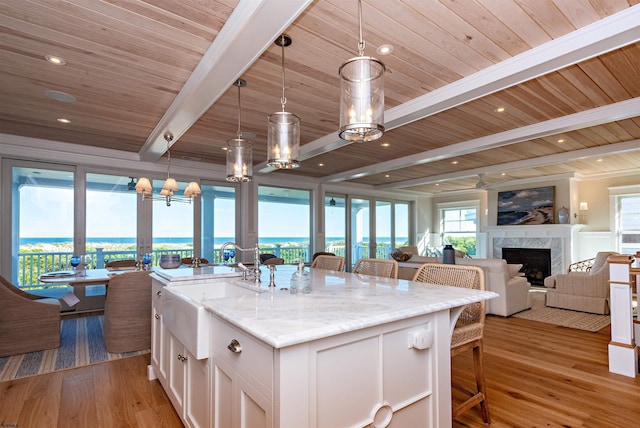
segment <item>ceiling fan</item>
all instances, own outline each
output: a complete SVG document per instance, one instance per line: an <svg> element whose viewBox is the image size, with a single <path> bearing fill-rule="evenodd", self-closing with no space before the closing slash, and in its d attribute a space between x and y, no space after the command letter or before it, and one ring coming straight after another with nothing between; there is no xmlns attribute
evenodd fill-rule
<svg viewBox="0 0 640 428"><path fill-rule="evenodd" d="M483 179L483 178L485 174L484 173L480 173L479 175L478 173L479 181L476 183L475 188L479 190L483 190L487 188L489 186Z"/></svg>

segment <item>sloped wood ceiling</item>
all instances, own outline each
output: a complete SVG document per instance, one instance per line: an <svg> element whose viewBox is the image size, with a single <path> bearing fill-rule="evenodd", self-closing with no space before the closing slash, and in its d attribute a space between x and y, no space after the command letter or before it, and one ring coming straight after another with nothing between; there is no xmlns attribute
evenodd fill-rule
<svg viewBox="0 0 640 428"><path fill-rule="evenodd" d="M316 0L205 1L195 0L10 0L0 5L0 74L0 133L138 153L143 160L159 160L166 147L159 143L164 132L171 131L176 135L171 152L173 157L224 165L226 140L236 137L238 122L238 92L232 81L241 76L249 84L241 90L241 128L253 138L254 173L312 177L327 183L352 182L377 188L436 192L473 188L480 173L489 184L510 180L573 173L583 175L640 170L640 6L636 0L462 0L363 0L365 54L382 59L388 70L385 75L386 134L375 142L348 144L337 137L339 86L338 67L358 52L357 0ZM281 109L281 48L272 43L280 26L294 41L285 51L287 110L302 117L302 168L276 173L266 166L266 116ZM76 103L61 102L44 96L49 89L74 95ZM58 55L66 60L64 67L45 62L44 55ZM375 49L385 43L395 47L391 55L379 56ZM206 108L192 109L190 98L197 98ZM56 121L62 117L72 120L68 125ZM209 87L198 81L206 76ZM207 65L212 74L200 72Z"/></svg>

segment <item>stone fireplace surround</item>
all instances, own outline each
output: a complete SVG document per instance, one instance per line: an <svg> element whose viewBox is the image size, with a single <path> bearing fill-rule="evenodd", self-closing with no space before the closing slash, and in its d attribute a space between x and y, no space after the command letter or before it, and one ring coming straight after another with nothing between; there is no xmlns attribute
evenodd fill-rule
<svg viewBox="0 0 640 428"><path fill-rule="evenodd" d="M543 248L551 250L551 275L565 273L577 253L577 234L585 225L555 224L539 225L497 226L487 228L487 240L488 250L487 254L494 258L502 259L502 248Z"/></svg>

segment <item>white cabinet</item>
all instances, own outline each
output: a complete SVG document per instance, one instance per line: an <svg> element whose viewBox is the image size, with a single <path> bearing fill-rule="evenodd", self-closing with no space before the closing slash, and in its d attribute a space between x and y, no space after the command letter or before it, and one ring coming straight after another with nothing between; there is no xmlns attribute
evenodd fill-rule
<svg viewBox="0 0 640 428"><path fill-rule="evenodd" d="M212 328L213 334L211 339L211 369L213 413L211 426L218 428L240 427L263 428L271 428L273 424L272 395L273 377L273 349L222 320L212 317Z"/></svg>
<svg viewBox="0 0 640 428"><path fill-rule="evenodd" d="M209 359L196 359L175 335L170 332L163 322L163 313L162 284L154 280L152 290L152 346L150 378L157 377L163 386L173 405L185 425L192 428L206 428L210 426L210 388Z"/></svg>
<svg viewBox="0 0 640 428"><path fill-rule="evenodd" d="M450 321L447 311L386 324L274 350L265 344L224 321L212 316L211 368L213 409L211 426L216 428L239 427L293 427L313 426L319 428L377 426L416 426L436 428L450 425L450 399L435 392L439 390L448 391L450 366L448 340Z"/></svg>

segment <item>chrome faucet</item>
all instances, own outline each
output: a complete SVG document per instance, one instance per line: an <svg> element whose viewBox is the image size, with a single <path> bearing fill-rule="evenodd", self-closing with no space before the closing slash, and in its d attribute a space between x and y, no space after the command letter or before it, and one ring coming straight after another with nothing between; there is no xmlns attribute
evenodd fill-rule
<svg viewBox="0 0 640 428"><path fill-rule="evenodd" d="M239 264L239 267L244 268L243 272L249 271L252 277L254 282L259 283L262 281L260 279L261 271L259 267L260 263L259 252L259 248L257 244L254 248L242 248L238 246L235 242L225 242L220 248L220 253L223 254L226 248L231 246L237 251L243 252L250 251L254 251L254 259L253 268L249 269ZM247 279L247 275L243 275L243 279Z"/></svg>

